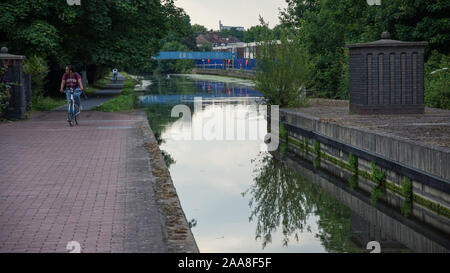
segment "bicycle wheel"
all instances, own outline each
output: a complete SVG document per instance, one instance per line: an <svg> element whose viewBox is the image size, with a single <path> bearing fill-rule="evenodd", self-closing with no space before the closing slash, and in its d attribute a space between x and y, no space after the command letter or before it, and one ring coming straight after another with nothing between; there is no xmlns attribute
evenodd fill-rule
<svg viewBox="0 0 450 273"><path fill-rule="evenodd" d="M71 117L70 112L68 112L67 116L68 122L70 126L73 126L73 114Z"/></svg>
<svg viewBox="0 0 450 273"><path fill-rule="evenodd" d="M73 101L71 101L69 102L68 117L68 121L70 126L72 127L74 124L74 117L75 115L74 110L74 106Z"/></svg>
<svg viewBox="0 0 450 273"><path fill-rule="evenodd" d="M76 125L78 125L78 119L79 111L79 107L76 103L74 109L75 111L73 112L75 112L73 116L74 116L74 120Z"/></svg>

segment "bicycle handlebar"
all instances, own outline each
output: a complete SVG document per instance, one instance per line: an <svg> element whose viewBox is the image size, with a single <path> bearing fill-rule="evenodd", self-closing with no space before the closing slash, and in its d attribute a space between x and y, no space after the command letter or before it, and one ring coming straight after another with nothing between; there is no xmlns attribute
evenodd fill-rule
<svg viewBox="0 0 450 273"><path fill-rule="evenodd" d="M78 87L79 88L73 89L74 88L69 88L65 89L64 93L65 91L65 93L70 92L72 93L70 94L73 94L75 90L76 91L80 91L80 93L82 93L85 100L89 99L88 98L85 92Z"/></svg>

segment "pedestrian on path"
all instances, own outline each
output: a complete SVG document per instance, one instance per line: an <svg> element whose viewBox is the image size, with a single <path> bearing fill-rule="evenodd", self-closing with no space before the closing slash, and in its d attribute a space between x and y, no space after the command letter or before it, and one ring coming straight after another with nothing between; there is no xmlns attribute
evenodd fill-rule
<svg viewBox="0 0 450 273"><path fill-rule="evenodd" d="M118 70L119 69L115 68L112 70L113 74L113 81L116 81L117 79Z"/></svg>

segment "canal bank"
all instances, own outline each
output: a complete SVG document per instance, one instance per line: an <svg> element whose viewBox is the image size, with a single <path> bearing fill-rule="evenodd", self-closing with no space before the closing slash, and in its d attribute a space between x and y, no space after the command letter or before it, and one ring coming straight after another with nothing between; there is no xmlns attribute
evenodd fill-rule
<svg viewBox="0 0 450 273"><path fill-rule="evenodd" d="M323 169L347 181L351 187L364 191L370 196L373 203L384 202L407 216L427 224L447 234L450 234L450 137L450 111L427 108L424 115L376 115L368 116L349 114L347 101L313 100L309 107L293 109L280 109L280 116L284 129L287 133L282 132L288 149L314 163L314 167Z"/></svg>
<svg viewBox="0 0 450 273"><path fill-rule="evenodd" d="M234 70L216 69L208 69L196 68L192 70L192 74L216 75L220 76L229 77L233 77L245 79L255 79L255 74L252 72L245 72L247 71L232 69Z"/></svg>
<svg viewBox="0 0 450 273"><path fill-rule="evenodd" d="M168 251L172 253L198 253L199 250L191 231L190 227L180 203L176 189L173 183L162 153L148 121L146 119L140 126L144 140L144 147L148 152L152 175L154 178L153 183L155 196L165 227L164 231L167 242ZM144 118L148 117L140 110L140 115Z"/></svg>

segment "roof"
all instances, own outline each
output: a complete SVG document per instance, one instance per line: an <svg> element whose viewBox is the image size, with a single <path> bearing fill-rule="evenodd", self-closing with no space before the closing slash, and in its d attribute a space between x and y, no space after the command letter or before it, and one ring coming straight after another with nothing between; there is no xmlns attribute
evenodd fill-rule
<svg viewBox="0 0 450 273"><path fill-rule="evenodd" d="M397 47L416 46L414 47L421 46L427 46L429 42L423 41L414 42L412 41L406 41L392 40L391 41L389 32L383 32L381 35L381 39L373 42L363 43L358 43L354 44L346 45L346 47L351 48L360 48L365 47L363 48L372 47Z"/></svg>
<svg viewBox="0 0 450 273"><path fill-rule="evenodd" d="M240 40L233 36L224 37L220 37L218 33L214 33L206 32L204 33L200 33L196 38L196 44L208 43L215 44L223 44L236 43L240 42Z"/></svg>
<svg viewBox="0 0 450 273"><path fill-rule="evenodd" d="M25 56L17 55L8 54L8 49L5 47L3 47L1 48L0 59L10 59L22 60L27 58Z"/></svg>
<svg viewBox="0 0 450 273"><path fill-rule="evenodd" d="M423 41L416 42L402 41L387 39L382 39L373 42L365 43L359 43L347 45L345 45L349 48L373 47L383 47L412 46L427 46L429 42Z"/></svg>

